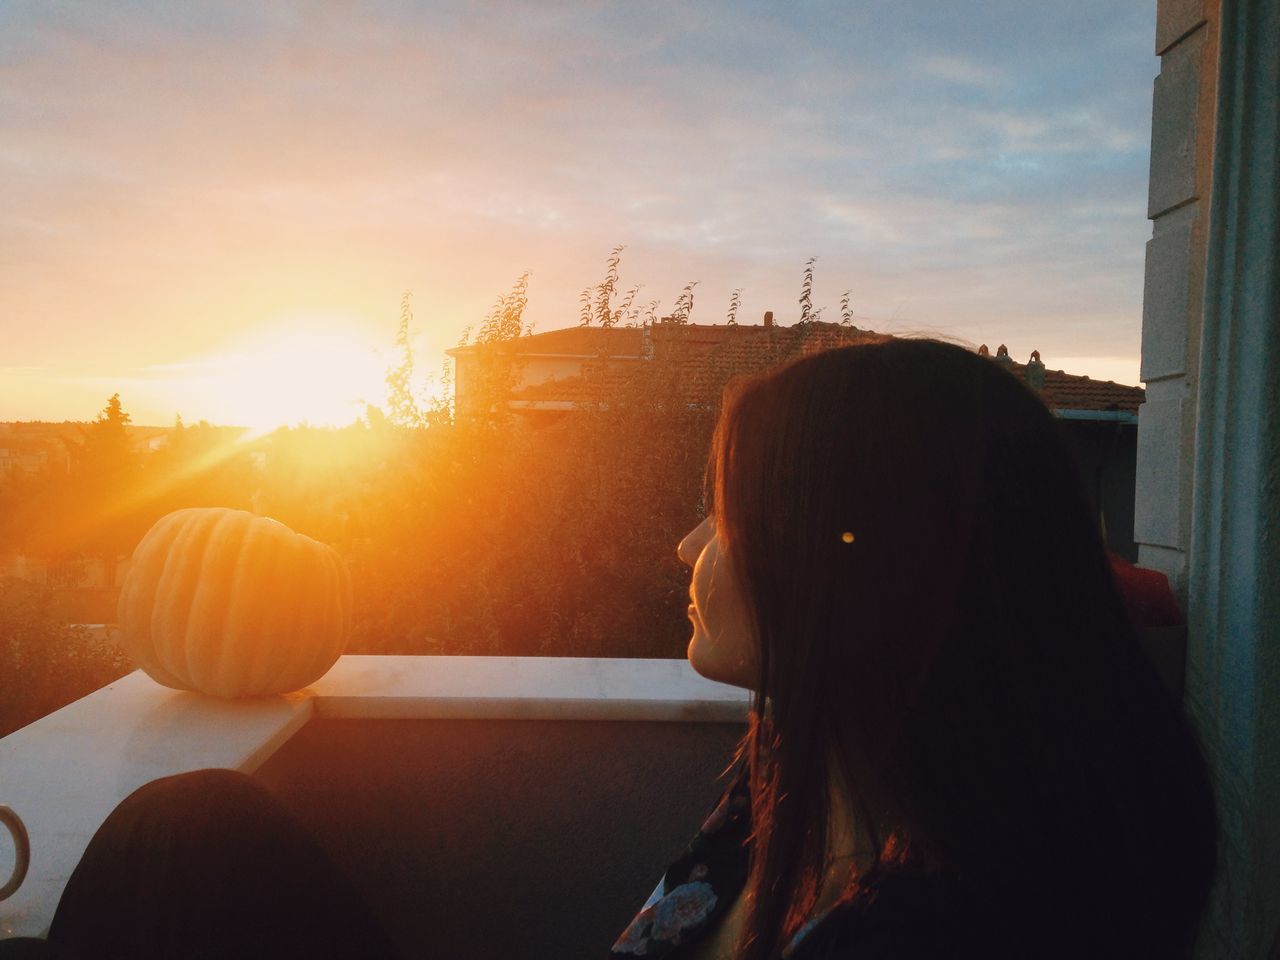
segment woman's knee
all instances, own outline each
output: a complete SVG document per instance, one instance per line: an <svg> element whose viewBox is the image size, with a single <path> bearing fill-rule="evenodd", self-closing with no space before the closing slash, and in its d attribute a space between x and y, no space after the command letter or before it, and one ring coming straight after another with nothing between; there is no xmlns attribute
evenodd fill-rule
<svg viewBox="0 0 1280 960"><path fill-rule="evenodd" d="M257 806L272 802L269 792L249 775L230 769L203 769L157 779L138 788L121 802L115 811L125 815L145 812L151 814L167 811L189 814L202 809L226 810L243 806Z"/></svg>
<svg viewBox="0 0 1280 960"><path fill-rule="evenodd" d="M176 802L210 796L256 796L266 791L249 775L230 769L209 768L170 776L151 781L135 790L124 802Z"/></svg>
<svg viewBox="0 0 1280 960"><path fill-rule="evenodd" d="M164 847L173 844L206 843L215 835L273 826L284 816L279 801L252 777L237 771L222 769L204 769L158 779L138 788L115 808L99 830L98 843L109 850L125 846L141 849Z"/></svg>

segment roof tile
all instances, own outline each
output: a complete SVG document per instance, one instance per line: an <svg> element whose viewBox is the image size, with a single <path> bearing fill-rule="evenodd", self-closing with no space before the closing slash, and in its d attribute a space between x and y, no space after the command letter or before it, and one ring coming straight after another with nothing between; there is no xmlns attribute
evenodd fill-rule
<svg viewBox="0 0 1280 960"><path fill-rule="evenodd" d="M847 345L886 339L886 335L839 324L816 321L792 326L657 324L648 328L655 355L679 350L680 391L689 402L714 402L732 376L758 372L793 357L804 356ZM646 349L644 327L574 327L519 338L517 349L520 353L577 355L600 359L643 356ZM1051 409L1066 410L1135 412L1146 396L1142 388L1046 369L1042 399ZM515 399L579 400L632 378L635 367L606 365L582 375L525 387L515 395ZM1010 371L1024 381L1026 365L1013 363Z"/></svg>

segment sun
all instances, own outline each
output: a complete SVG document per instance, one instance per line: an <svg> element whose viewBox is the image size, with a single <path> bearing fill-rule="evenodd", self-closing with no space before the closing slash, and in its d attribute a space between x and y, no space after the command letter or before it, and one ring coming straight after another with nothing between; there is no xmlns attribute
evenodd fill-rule
<svg viewBox="0 0 1280 960"><path fill-rule="evenodd" d="M188 383L195 406L217 410L216 418L219 423L248 427L256 433L304 423L316 426L345 426L365 413L366 404L381 404L385 391L385 361L373 341L350 328L317 321L289 323L244 337L201 363L201 375Z"/></svg>

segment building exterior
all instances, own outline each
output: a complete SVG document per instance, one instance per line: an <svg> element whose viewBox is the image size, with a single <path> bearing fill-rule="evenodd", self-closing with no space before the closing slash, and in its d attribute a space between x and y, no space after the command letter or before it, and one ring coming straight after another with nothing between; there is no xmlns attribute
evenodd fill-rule
<svg viewBox="0 0 1280 960"><path fill-rule="evenodd" d="M630 381L647 363L667 361L676 372L675 386L685 403L714 408L732 377L761 371L785 360L851 344L883 340L886 335L841 324L815 321L789 326L776 325L770 312L759 325L661 323L642 327L574 327L525 336L503 345L506 352L498 362L510 364L506 405L510 411L535 424L556 420L599 401L607 404L610 394ZM1109 548L1132 562L1138 558L1133 535L1137 415L1144 398L1144 389L1049 369L1034 350L1026 365L1015 362L1002 344L993 356L984 344L978 351L1029 384L1063 423L1064 433L1078 455L1085 483L1102 518ZM472 414L483 402L473 394L481 364L495 361L492 347L470 346L449 351L456 363L455 400L460 416Z"/></svg>
<svg viewBox="0 0 1280 960"><path fill-rule="evenodd" d="M642 327L573 327L525 336L506 345L513 372L508 403L510 410L529 412L566 412L581 406L593 381L621 382L646 362L673 358L685 375L688 402L716 403L726 380L736 373L754 372L786 359L846 345L884 339L885 335L851 326L816 321L790 326L776 325L768 313L762 325L661 323ZM1036 388L1052 411L1064 419L1134 424L1145 395L1144 389L1048 369L1035 351L1027 364L1015 363L1002 345L993 359ZM474 344L447 351L455 360L455 401L460 412L474 407L475 372L489 348ZM990 355L985 345L978 352Z"/></svg>
<svg viewBox="0 0 1280 960"><path fill-rule="evenodd" d="M1218 880L1200 958L1262 958L1280 951L1280 606L1280 194L1280 0L1159 0L1153 49L1161 64L1154 84L1148 214L1154 225L1146 256L1141 375L1148 388L1138 427L1137 534L1141 564L1166 573L1188 613L1185 705L1194 720L1214 772L1221 829Z"/></svg>
<svg viewBox="0 0 1280 960"><path fill-rule="evenodd" d="M80 423L5 422L0 424L0 478L11 471L27 474L35 474L51 470L65 473L69 469L70 461L68 445L80 437Z"/></svg>

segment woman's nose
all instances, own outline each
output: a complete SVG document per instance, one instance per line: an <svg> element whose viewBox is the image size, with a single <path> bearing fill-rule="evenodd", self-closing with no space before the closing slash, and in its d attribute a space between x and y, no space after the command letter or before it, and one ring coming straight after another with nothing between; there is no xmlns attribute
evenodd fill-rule
<svg viewBox="0 0 1280 960"><path fill-rule="evenodd" d="M694 566L704 547L714 534L713 517L707 517L687 534L678 545L677 554L680 560L690 567Z"/></svg>

